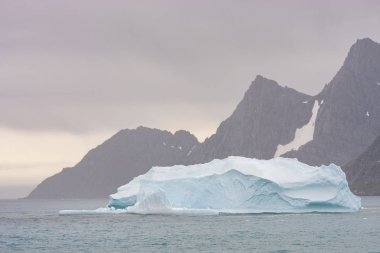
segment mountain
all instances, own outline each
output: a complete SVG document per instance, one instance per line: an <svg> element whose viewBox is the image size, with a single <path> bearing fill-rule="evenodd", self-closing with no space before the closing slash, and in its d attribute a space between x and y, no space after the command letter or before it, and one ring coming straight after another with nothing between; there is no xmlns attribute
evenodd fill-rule
<svg viewBox="0 0 380 253"><path fill-rule="evenodd" d="M373 41L367 38L359 40L352 46L341 68L331 82L316 97L323 103L319 109L315 125L315 129L312 141L303 146L297 151L288 152L284 156L297 158L301 161L314 165L334 163L340 165L344 165L356 157L366 149L380 134L380 44Z"/></svg>
<svg viewBox="0 0 380 253"><path fill-rule="evenodd" d="M269 159L276 156L293 157L311 165L317 165L334 163L341 166L347 164L366 150L380 134L380 44L368 39L360 39L352 46L341 68L328 85L316 96L310 96L280 85L274 81L258 75L231 116L221 123L216 132L202 143L198 143L195 137L186 131L178 131L173 136L170 132L140 127L135 130L123 130L90 152L75 167L65 169L61 172L43 181L28 197L32 198L61 198L104 197L116 191L117 187L130 181L133 177L143 174L152 166L169 166L179 164L191 164L208 162L216 158L222 159L232 155L263 159ZM347 166L348 177L354 185L360 182L355 175L368 175L358 167L357 172L355 168L359 164ZM363 193L374 192L369 184L361 184L357 189ZM378 174L370 172L376 182Z"/></svg>
<svg viewBox="0 0 380 253"><path fill-rule="evenodd" d="M170 166L182 163L191 150L199 144L196 138L188 132L184 131L178 131L174 134L156 129L152 129L140 127L134 130L122 130L94 149L90 151L78 164L71 168L65 168L61 172L46 179L41 183L29 194L28 198L85 198L106 197L110 194L115 192L117 188L137 176L145 173L153 166Z"/></svg>
<svg viewBox="0 0 380 253"><path fill-rule="evenodd" d="M345 166L343 166L343 170L345 171L351 190L355 193L359 195L380 195L380 135L366 151L361 154L360 156L349 163Z"/></svg>
<svg viewBox="0 0 380 253"><path fill-rule="evenodd" d="M360 39L352 46L341 68L331 82L317 95L313 97L279 85L273 81L258 75L231 116L220 124L216 132L201 145L197 146L188 159L188 163L207 162L215 158L225 158L231 155L268 159L278 156L292 157L311 165L317 165L334 163L338 165L344 165L364 151L380 133L380 44L368 39Z"/></svg>
<svg viewBox="0 0 380 253"><path fill-rule="evenodd" d="M225 158L231 155L249 157L263 159L269 159L274 156L278 145L290 142L294 137L297 128L300 128L308 123L312 115L314 100L311 96L302 93L290 88L282 87L274 81L258 75L245 94L243 99L239 104L231 116L221 123L214 135L207 139L203 144L196 147L189 158L188 163L192 163L207 162L215 158Z"/></svg>

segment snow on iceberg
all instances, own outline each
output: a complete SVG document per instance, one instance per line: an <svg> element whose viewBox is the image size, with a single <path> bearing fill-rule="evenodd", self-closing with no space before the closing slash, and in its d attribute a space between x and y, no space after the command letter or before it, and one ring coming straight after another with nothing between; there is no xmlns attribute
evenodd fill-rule
<svg viewBox="0 0 380 253"><path fill-rule="evenodd" d="M145 174L135 178L127 184L118 188L117 193L111 195L108 208L116 209L124 209L128 213L152 214L156 213L163 214L210 214L233 213L263 213L268 212L272 213L325 212L354 212L359 210L361 206L360 198L352 194L348 186L344 172L337 166L333 164L327 166L315 167L304 164L295 159L278 157L271 160L261 160L239 157L229 157L222 160L217 159L205 164L185 166L179 165L171 167L154 167Z"/></svg>

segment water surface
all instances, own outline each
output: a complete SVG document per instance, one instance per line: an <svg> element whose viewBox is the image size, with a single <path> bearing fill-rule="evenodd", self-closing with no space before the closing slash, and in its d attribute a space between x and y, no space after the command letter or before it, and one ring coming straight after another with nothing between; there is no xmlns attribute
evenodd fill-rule
<svg viewBox="0 0 380 253"><path fill-rule="evenodd" d="M362 202L364 208L359 213L331 214L271 214L212 216L184 216L138 215L126 214L102 215L59 216L58 211L62 209L94 209L105 205L108 200L32 200L0 201L0 253L15 252L124 252L380 252L380 197L363 197Z"/></svg>

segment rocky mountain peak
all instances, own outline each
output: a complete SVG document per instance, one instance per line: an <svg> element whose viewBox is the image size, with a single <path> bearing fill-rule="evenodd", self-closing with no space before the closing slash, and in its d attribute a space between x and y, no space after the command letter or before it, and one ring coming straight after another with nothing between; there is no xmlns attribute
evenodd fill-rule
<svg viewBox="0 0 380 253"><path fill-rule="evenodd" d="M247 93L250 93L259 92L263 90L265 90L269 91L275 89L284 89L284 87L280 86L276 81L266 78L261 75L257 75L247 91Z"/></svg>
<svg viewBox="0 0 380 253"><path fill-rule="evenodd" d="M263 159L268 159L273 157L279 144L285 144L294 139L294 134L297 128L304 126L311 118L314 101L312 97L296 91L292 89L282 87L276 82L258 75L252 83L239 104L231 116L221 123L216 132L201 145L192 152L189 163L207 162L216 158L223 158L233 155L258 158Z"/></svg>
<svg viewBox="0 0 380 253"><path fill-rule="evenodd" d="M358 40L351 48L341 68L332 80L317 97L324 102L319 111L315 125L314 140L304 146L297 152L291 152L285 156L296 157L301 161L315 165L334 163L340 165L344 165L365 150L374 140L380 133L380 44L367 38Z"/></svg>
<svg viewBox="0 0 380 253"><path fill-rule="evenodd" d="M360 39L356 41L356 43L352 45L342 67L342 68L352 72L355 75L368 75L372 77L380 78L380 44L368 38L363 38L365 39Z"/></svg>

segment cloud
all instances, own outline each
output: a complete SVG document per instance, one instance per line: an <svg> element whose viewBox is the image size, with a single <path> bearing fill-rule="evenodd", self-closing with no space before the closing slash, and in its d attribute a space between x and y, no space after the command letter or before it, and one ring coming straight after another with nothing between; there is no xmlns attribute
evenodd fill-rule
<svg viewBox="0 0 380 253"><path fill-rule="evenodd" d="M257 73L262 74L283 84L311 94L316 94L332 77L342 63L350 45L359 37L368 36L379 39L380 4L372 1L347 1L343 6L341 2L267 1L209 1L205 2L173 1L116 1L111 4L104 1L64 1L60 2L44 1L11 1L2 3L0 28L2 32L0 52L2 56L0 63L0 125L20 129L62 130L84 132L96 129L117 129L142 125L172 128L168 123L171 118L181 116L184 110L192 111L179 127L193 130L200 124L208 125L208 135L214 131L218 123L230 114Z"/></svg>

